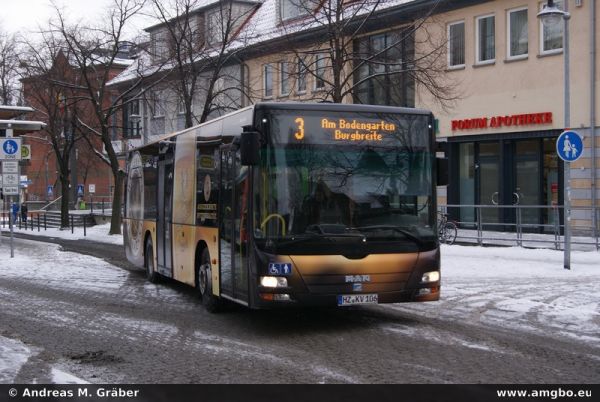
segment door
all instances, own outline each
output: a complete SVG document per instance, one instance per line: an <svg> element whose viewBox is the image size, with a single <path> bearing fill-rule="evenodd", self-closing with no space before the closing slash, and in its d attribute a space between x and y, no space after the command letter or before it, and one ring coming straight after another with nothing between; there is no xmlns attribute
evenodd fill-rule
<svg viewBox="0 0 600 402"><path fill-rule="evenodd" d="M541 193L541 174L542 170L540 169L541 143L539 139L515 141L514 146L514 170L513 168L514 186L512 189L511 198L512 203L516 206L515 213L514 222L517 222L518 214L520 214L520 223L524 225L523 230L525 231L538 230L537 224L541 223L542 210L538 207L542 203L540 199Z"/></svg>
<svg viewBox="0 0 600 402"><path fill-rule="evenodd" d="M501 171L500 142L496 141L494 142L487 142L478 144L479 151L477 168L478 172L478 205L485 205L481 209L481 219L485 229L497 229L500 216L500 210L496 207L501 201L500 173Z"/></svg>
<svg viewBox="0 0 600 402"><path fill-rule="evenodd" d="M248 223L249 212L248 207L250 183L247 167L241 166L239 150L235 151L228 147L223 147L221 151L221 168L222 186L220 202L221 223L220 234L221 283L221 288L223 293L242 303L248 303L248 283L249 279L248 260L248 246L249 242Z"/></svg>
<svg viewBox="0 0 600 402"><path fill-rule="evenodd" d="M453 170L458 177L457 188L449 189L449 199L455 203L463 205L481 204L481 215L484 229L510 231L515 231L519 211L523 231L550 232L554 230L553 225L561 220L560 210L551 207L562 204L562 165L555 152L556 137L505 139L494 141L468 142L456 144L453 155L457 155ZM477 221L476 209L463 206L460 210L460 222L463 227L471 229Z"/></svg>
<svg viewBox="0 0 600 402"><path fill-rule="evenodd" d="M173 277L172 268L172 215L173 193L173 160L171 155L166 155L166 158L158 162L158 187L157 226L157 267L160 274L169 277ZM159 194L164 194L163 198Z"/></svg>

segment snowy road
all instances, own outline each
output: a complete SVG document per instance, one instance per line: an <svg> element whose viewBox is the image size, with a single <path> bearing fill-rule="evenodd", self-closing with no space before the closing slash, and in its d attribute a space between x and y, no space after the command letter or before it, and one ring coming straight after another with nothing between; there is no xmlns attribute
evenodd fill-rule
<svg viewBox="0 0 600 402"><path fill-rule="evenodd" d="M577 383L596 382L600 376L600 252L573 252L573 271L563 271L560 251L450 246L443 248L443 299L437 303L385 305L366 308L256 312L237 307L217 316L204 312L192 288L172 283L153 285L146 282L141 271L124 269L125 263L116 264L115 246L99 247L112 262L61 250L57 245L17 239L16 258L10 261L7 243L3 238L0 249L0 382L80 382L301 383Z"/></svg>

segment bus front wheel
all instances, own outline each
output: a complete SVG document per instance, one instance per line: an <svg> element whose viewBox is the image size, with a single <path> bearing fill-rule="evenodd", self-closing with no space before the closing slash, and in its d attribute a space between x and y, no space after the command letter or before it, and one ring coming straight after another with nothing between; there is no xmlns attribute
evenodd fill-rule
<svg viewBox="0 0 600 402"><path fill-rule="evenodd" d="M146 276L148 280L152 283L158 283L160 278L158 273L154 269L154 256L152 242L149 237L146 242L144 263L146 272Z"/></svg>
<svg viewBox="0 0 600 402"><path fill-rule="evenodd" d="M212 277L210 257L208 250L205 248L202 253L199 263L197 263L197 287L199 290L202 301L202 303L209 312L214 313L220 309L220 299L213 294L212 285Z"/></svg>

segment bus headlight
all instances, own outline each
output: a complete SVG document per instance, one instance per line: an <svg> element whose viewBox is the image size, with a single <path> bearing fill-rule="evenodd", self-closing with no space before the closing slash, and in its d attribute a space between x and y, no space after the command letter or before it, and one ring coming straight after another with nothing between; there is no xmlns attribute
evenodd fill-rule
<svg viewBox="0 0 600 402"><path fill-rule="evenodd" d="M271 288L286 287L288 286L287 279L288 278L283 277L267 276L263 276L261 277L260 278L260 285L266 288Z"/></svg>
<svg viewBox="0 0 600 402"><path fill-rule="evenodd" d="M421 282L423 283L427 283L438 282L440 278L440 274L439 271L430 271L432 272L427 272L423 274Z"/></svg>

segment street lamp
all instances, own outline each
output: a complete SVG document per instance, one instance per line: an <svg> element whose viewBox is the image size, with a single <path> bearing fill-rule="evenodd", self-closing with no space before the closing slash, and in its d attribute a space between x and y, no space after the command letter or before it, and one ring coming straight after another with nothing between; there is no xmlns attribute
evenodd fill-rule
<svg viewBox="0 0 600 402"><path fill-rule="evenodd" d="M570 76L569 53L569 40L568 21L571 16L568 10L568 0L564 0L564 10L559 9L555 4L554 0L548 0L547 4L544 5L542 11L537 14L543 25L548 28L555 26L561 23L561 19L564 23L563 37L564 73L564 129L568 131L570 124ZM570 222L571 217L570 194L570 162L564 162L564 238L565 242L564 253L564 269L570 269L570 247L571 243Z"/></svg>
<svg viewBox="0 0 600 402"><path fill-rule="evenodd" d="M536 15L541 21L544 26L549 27L555 26L559 24L561 19L566 19L570 18L570 14L563 10L561 10L554 4L554 0L549 0L548 3L543 6L543 10Z"/></svg>

